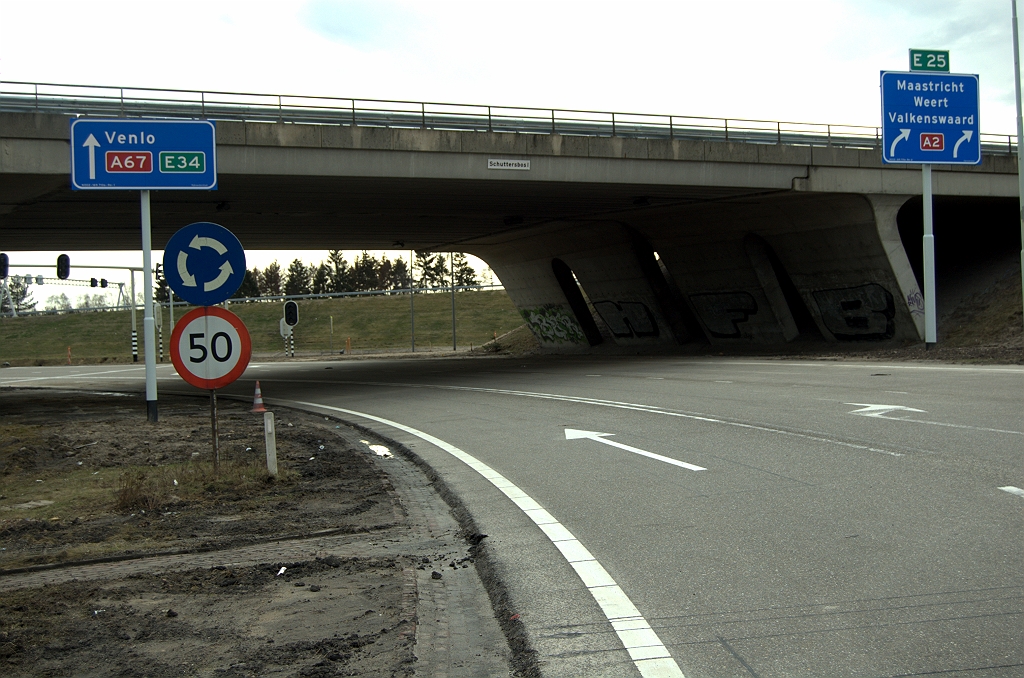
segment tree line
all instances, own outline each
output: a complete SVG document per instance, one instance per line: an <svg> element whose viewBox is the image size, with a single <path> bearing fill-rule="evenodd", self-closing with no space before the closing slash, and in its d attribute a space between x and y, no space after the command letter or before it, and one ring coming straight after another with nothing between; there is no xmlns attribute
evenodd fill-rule
<svg viewBox="0 0 1024 678"><path fill-rule="evenodd" d="M414 265L411 273L406 261L400 258L392 260L385 254L379 259L364 251L350 263L340 250L330 250L326 261L307 265L297 258L284 270L276 260L262 270L255 268L246 270L243 282L232 298L245 298L267 296L296 295L406 289L410 287L432 288L450 286L454 271L455 286L470 286L480 284L464 253L456 253L452 256L442 253L415 252ZM157 301L166 301L168 297L167 281L159 279L156 294Z"/></svg>

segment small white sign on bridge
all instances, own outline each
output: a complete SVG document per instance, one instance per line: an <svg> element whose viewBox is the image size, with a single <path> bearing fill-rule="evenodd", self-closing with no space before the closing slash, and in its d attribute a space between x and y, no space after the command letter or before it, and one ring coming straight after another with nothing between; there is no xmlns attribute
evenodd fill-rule
<svg viewBox="0 0 1024 678"><path fill-rule="evenodd" d="M490 158L487 167L490 170L522 170L529 171L531 168L531 159L496 159Z"/></svg>

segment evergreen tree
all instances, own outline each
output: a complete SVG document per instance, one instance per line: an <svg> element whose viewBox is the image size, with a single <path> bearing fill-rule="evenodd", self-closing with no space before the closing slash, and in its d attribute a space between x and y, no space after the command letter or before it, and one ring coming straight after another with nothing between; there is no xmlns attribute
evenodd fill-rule
<svg viewBox="0 0 1024 678"><path fill-rule="evenodd" d="M403 289L408 288L410 283L408 266L404 259L399 258L393 261L390 277L384 289Z"/></svg>
<svg viewBox="0 0 1024 678"><path fill-rule="evenodd" d="M288 269L284 285L284 291L285 295L301 295L311 293L311 279L310 270L300 259L295 259L290 265Z"/></svg>
<svg viewBox="0 0 1024 678"><path fill-rule="evenodd" d="M392 289L391 281L393 270L393 263L383 254L381 259L377 265L377 280L376 289L383 290Z"/></svg>
<svg viewBox="0 0 1024 678"><path fill-rule="evenodd" d="M445 266L445 258L437 253L432 253L417 251L415 254L415 268L419 275L416 281L417 286L430 288L433 287L440 287L446 285Z"/></svg>
<svg viewBox="0 0 1024 678"><path fill-rule="evenodd" d="M258 281L261 296L280 296L282 293L282 283L280 266L275 259L260 275Z"/></svg>
<svg viewBox="0 0 1024 678"><path fill-rule="evenodd" d="M473 286L479 284L474 270L468 263L467 259L464 253L455 253L453 258L454 264L454 278L456 286Z"/></svg>
<svg viewBox="0 0 1024 678"><path fill-rule="evenodd" d="M14 303L14 309L20 312L34 309L36 305L29 287L21 276L11 276L7 278L8 290ZM10 311L10 305L6 296L3 301L3 307L1 310Z"/></svg>
<svg viewBox="0 0 1024 678"><path fill-rule="evenodd" d="M361 255L353 264L351 270L351 286L354 291L366 291L378 289L378 261L364 250Z"/></svg>
<svg viewBox="0 0 1024 678"><path fill-rule="evenodd" d="M232 298L247 298L260 296L258 280L259 271L255 268L251 270L246 270L241 284L236 292L232 296Z"/></svg>
<svg viewBox="0 0 1024 678"><path fill-rule="evenodd" d="M329 272L329 291L334 292L345 292L352 291L350 280L350 274L351 270L347 261L340 250L330 250L328 256L327 264Z"/></svg>
<svg viewBox="0 0 1024 678"><path fill-rule="evenodd" d="M326 263L321 262L317 267L311 265L312 275L312 280L311 289L313 294L322 294L331 292L331 272Z"/></svg>

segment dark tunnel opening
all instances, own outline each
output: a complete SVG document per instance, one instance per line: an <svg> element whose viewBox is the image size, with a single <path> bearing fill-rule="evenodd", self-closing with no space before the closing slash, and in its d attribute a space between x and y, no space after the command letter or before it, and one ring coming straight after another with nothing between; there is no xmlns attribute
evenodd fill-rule
<svg viewBox="0 0 1024 678"><path fill-rule="evenodd" d="M936 300L939 318L948 315L966 296L1016 272L1019 276L1019 260L1021 247L1019 207L1018 198L985 198L938 196L933 199L933 229L935 238L936 280ZM919 286L923 291L923 199L915 196L907 201L897 214L897 224L901 240Z"/></svg>

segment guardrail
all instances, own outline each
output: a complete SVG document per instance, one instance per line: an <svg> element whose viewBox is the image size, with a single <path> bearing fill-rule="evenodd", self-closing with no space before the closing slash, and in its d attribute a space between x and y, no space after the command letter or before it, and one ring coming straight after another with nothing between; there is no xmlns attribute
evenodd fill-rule
<svg viewBox="0 0 1024 678"><path fill-rule="evenodd" d="M0 81L0 111L57 113L69 115L158 118L171 117L419 129L638 138L707 140L765 144L783 144L880 149L881 128L869 126L564 109L542 109L525 107L249 93ZM1016 135L981 133L982 151L999 154L1016 153Z"/></svg>

